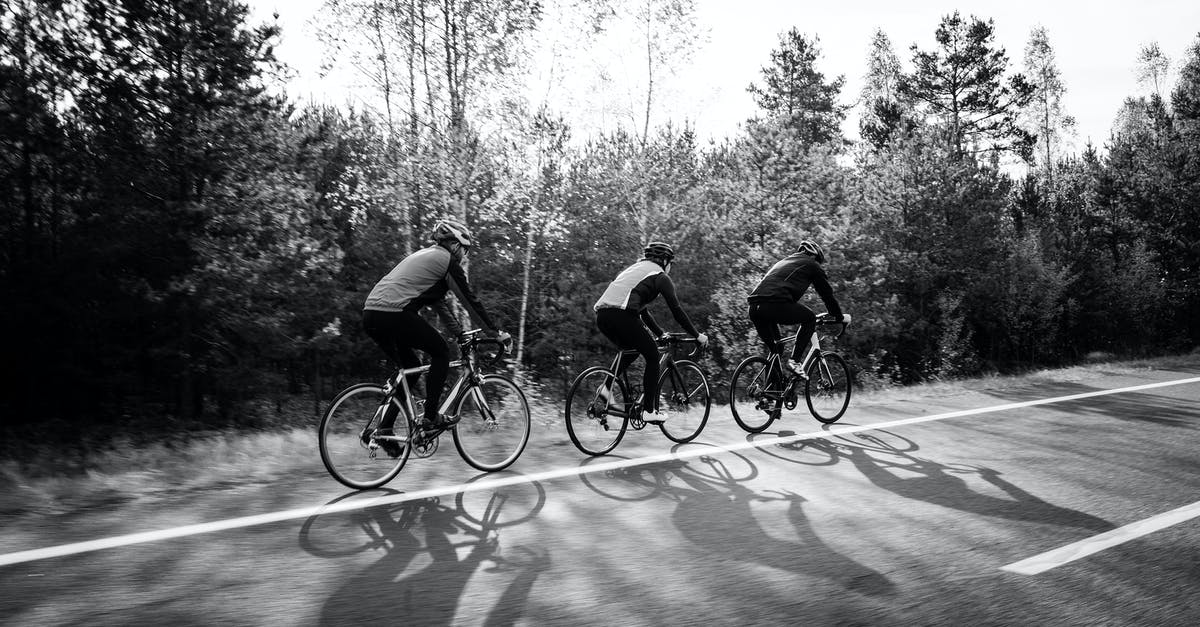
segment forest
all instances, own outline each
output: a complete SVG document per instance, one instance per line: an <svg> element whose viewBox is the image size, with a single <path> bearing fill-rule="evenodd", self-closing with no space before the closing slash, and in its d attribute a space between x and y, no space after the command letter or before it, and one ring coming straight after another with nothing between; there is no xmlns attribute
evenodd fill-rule
<svg viewBox="0 0 1200 627"><path fill-rule="evenodd" d="M766 268L806 237L823 243L835 294L855 322L839 343L861 386L888 386L1075 363L1093 354L1144 355L1193 350L1200 336L1200 36L1183 59L1169 59L1152 44L1137 59L1148 90L1128 97L1104 145L1068 149L1073 119L1061 104L1066 90L1047 31L1033 30L1023 52L997 47L991 19L954 13L929 26L936 46L898 49L881 28L873 39L863 93L844 94L844 77L824 75L819 36L787 28L750 89L759 111L722 141L701 141L688 123L656 110L655 76L668 70L693 7L689 0L577 1L580 43L622 14L638 25L645 82L631 122L581 134L549 103L526 95L523 68L551 14L535 0L326 0L327 38L374 89L376 105L353 108L298 102L281 89L289 70L274 57L280 27L251 21L247 6L231 0L8 0L0 9L0 324L9 331L0 360L0 431L65 441L96 430L129 433L272 426L287 406L311 418L340 387L357 380L382 380L390 368L359 326L363 301L373 284L406 254L428 244L428 229L443 214L465 219L480 240L469 260L471 282L494 317L517 341L507 364L532 396L552 405L575 371L610 358L613 347L596 331L591 307L606 285L652 238L671 242L679 253L672 274L685 310L714 341L704 364L719 389L739 360L762 348L746 316L746 297ZM852 106L858 114L861 140L842 132ZM656 319L673 329L665 306L654 304Z"/></svg>

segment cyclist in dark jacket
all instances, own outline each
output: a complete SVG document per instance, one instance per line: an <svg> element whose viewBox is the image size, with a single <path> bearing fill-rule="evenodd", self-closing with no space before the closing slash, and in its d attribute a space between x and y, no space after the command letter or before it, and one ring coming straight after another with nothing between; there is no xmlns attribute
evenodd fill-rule
<svg viewBox="0 0 1200 627"><path fill-rule="evenodd" d="M749 316L769 352L780 355L780 361L785 371L789 371L806 378L797 359L802 359L816 329L816 315L809 308L798 302L811 285L824 303L832 319L842 321L842 313L822 265L826 258L820 246L811 240L803 240L797 251L776 263L766 274L749 296ZM779 324L799 324L800 328L792 351L791 362L783 355Z"/></svg>
<svg viewBox="0 0 1200 627"><path fill-rule="evenodd" d="M658 295L662 295L677 322L702 345L707 345L707 336L698 332L679 304L669 272L674 256L673 248L662 242L652 242L644 248L644 258L623 270L607 288L594 307L597 326L604 335L623 350L637 350L646 363L643 378L643 420L648 423L660 424L666 420L666 412L655 407L659 374L659 354L654 338L663 335L663 331L650 314L647 307ZM622 354L618 361L617 374L623 373L638 356ZM612 401L610 388L602 391L608 402Z"/></svg>
<svg viewBox="0 0 1200 627"><path fill-rule="evenodd" d="M366 300L363 315L363 329L380 347L389 358L406 369L422 365L414 349L428 353L430 359L423 418L427 426L446 426L445 418L437 413L449 369L450 355L448 346L441 334L420 315L420 309L431 306L449 330L456 336L462 333L462 328L445 298L448 291L453 290L473 321L488 331L496 332L502 342L509 336L499 331L471 289L461 262L472 244L471 234L464 224L454 219L446 218L437 222L433 230L434 244L408 255L374 286ZM392 428L397 412L388 412L381 424L382 429ZM416 375L409 378L410 387L416 383Z"/></svg>

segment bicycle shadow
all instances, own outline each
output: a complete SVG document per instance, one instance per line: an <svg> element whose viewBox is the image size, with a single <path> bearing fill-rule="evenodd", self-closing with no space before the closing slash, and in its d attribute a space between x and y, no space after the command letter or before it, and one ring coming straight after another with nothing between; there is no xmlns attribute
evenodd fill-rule
<svg viewBox="0 0 1200 627"><path fill-rule="evenodd" d="M613 500L643 500L663 498L677 502L671 520L684 538L705 551L703 558L724 569L732 562L760 565L801 576L827 580L864 595L875 596L894 594L895 586L887 577L834 550L819 537L803 507L804 497L789 491L755 492L743 484L758 474L757 467L745 457L734 453L725 453L740 459L750 470L736 477L723 462L715 458L701 457L689 462L675 461L630 469L609 476L609 484L602 490L587 482L588 488ZM779 534L769 534L754 510L771 503L786 503L786 528Z"/></svg>
<svg viewBox="0 0 1200 627"><path fill-rule="evenodd" d="M914 455L920 446L909 439L884 430L874 431L826 439L804 440L775 447L794 453L791 459L767 448L761 449L780 459L808 465L829 465L844 460L849 462L874 485L902 497L979 515L1011 520L1103 531L1115 528L1112 523L1086 513L1052 504L1002 478L1000 471L982 466L967 464L945 464ZM965 478L973 476L998 489L1005 497L994 496L974 490Z"/></svg>
<svg viewBox="0 0 1200 627"><path fill-rule="evenodd" d="M532 482L485 492L459 493L451 506L434 497L331 515L339 520L323 521L321 513L308 519L300 530L300 545L310 553L322 557L347 557L367 550L383 552L378 559L349 578L331 594L322 607L319 625L362 623L381 619L432 625L452 625L468 585L478 572L503 573L510 577L488 614L485 625L512 625L521 619L535 580L551 566L549 554L518 545L506 554L501 551L499 528L525 523L537 516L545 502L545 490L539 483ZM512 490L536 490L534 498L510 499ZM354 494L330 501L331 505Z"/></svg>

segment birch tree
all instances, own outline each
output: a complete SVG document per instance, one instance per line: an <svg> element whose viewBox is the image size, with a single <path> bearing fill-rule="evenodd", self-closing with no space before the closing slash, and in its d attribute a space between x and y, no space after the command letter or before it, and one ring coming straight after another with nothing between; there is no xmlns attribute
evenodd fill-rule
<svg viewBox="0 0 1200 627"><path fill-rule="evenodd" d="M859 100L862 110L859 123L860 135L877 148L882 148L899 129L911 124L912 104L903 97L900 89L903 78L903 68L890 39L882 30L877 29L873 36L868 55L868 68Z"/></svg>
<svg viewBox="0 0 1200 627"><path fill-rule="evenodd" d="M1032 30L1025 49L1024 68L1033 85L1033 97L1025 112L1026 122L1036 136L1036 152L1042 159L1042 167L1047 183L1047 189L1054 190L1054 166L1064 143L1075 127L1075 119L1065 112L1062 100L1067 90L1055 60L1055 52L1050 43L1047 30L1040 26Z"/></svg>

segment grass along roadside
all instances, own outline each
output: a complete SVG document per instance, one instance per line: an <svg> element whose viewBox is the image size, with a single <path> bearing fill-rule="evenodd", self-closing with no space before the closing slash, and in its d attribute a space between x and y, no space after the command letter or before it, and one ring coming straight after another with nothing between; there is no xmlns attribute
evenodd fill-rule
<svg viewBox="0 0 1200 627"><path fill-rule="evenodd" d="M136 500L147 501L186 491L272 482L301 470L311 470L317 455L316 429L307 427L246 432L230 431L193 435L182 439L138 445L125 441L77 455L81 458L65 460L53 450L37 457L35 462L0 462L0 515L54 514ZM1200 352L1187 355L1126 361L1093 363L1060 369L1036 371L1016 376L994 376L857 392L851 406L949 397L978 392L995 393L1034 384L1064 382L1078 383L1114 375L1133 375L1153 369L1200 373ZM531 401L535 429L553 428L561 422L561 408L546 401ZM724 406L724 399L717 398L715 404Z"/></svg>

